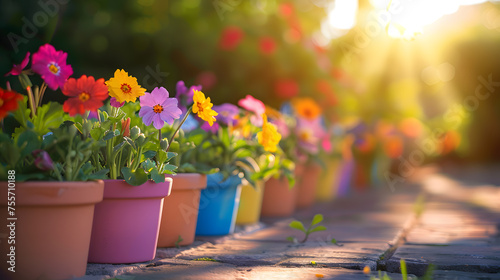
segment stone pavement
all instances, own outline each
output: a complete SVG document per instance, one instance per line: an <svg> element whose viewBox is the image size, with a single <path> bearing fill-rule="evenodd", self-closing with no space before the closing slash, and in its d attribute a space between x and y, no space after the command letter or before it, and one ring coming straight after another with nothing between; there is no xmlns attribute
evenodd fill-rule
<svg viewBox="0 0 500 280"><path fill-rule="evenodd" d="M468 181L459 176L467 172L450 173L436 172L429 169L418 173L417 181L408 181L391 192L387 186L363 193L358 193L296 212L294 218L309 224L314 214L321 213L326 218L322 223L328 231L312 233L305 244L294 244L285 239L289 236L295 236L300 241L303 237L302 233L287 226L294 219L264 219L260 224L237 229L237 234L224 237L198 237L194 244L188 247L158 249L156 259L148 263L120 265L88 264L87 276L78 279L84 280L118 279L127 280L154 279L368 279L372 276L378 276L377 270L381 270L393 279L402 279L400 272L400 258L406 259L410 280L422 276L431 264L435 267L432 279L500 279L500 187L495 187L495 169L483 176ZM330 241L334 237L341 246L334 245ZM362 272L368 266L372 272L366 274Z"/></svg>

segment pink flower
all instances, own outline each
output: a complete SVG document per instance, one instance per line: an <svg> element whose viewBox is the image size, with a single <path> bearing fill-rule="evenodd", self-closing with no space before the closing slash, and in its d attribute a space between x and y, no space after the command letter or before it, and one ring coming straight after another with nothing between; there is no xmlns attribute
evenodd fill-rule
<svg viewBox="0 0 500 280"><path fill-rule="evenodd" d="M54 47L50 44L46 44L41 46L37 52L33 55L32 62L32 68L35 73L38 73L52 90L56 90L60 87L63 87L67 79L73 74L73 70L71 66L66 64L67 54L62 51L56 51Z"/></svg>
<svg viewBox="0 0 500 280"><path fill-rule="evenodd" d="M119 108L123 106L125 103L125 101L124 101L121 103L117 101L115 97L111 97L110 101L110 105L113 107Z"/></svg>
<svg viewBox="0 0 500 280"><path fill-rule="evenodd" d="M284 138L288 137L290 134L290 130L286 122L283 118L279 118L275 119L270 119L270 122L276 125L278 131L282 136Z"/></svg>
<svg viewBox="0 0 500 280"><path fill-rule="evenodd" d="M325 136L326 132L322 125L321 118L319 117L313 120L309 120L302 118L298 118L297 121L296 133L298 137L300 147L312 154L316 154L319 149L320 141L322 141Z"/></svg>
<svg viewBox="0 0 500 280"><path fill-rule="evenodd" d="M164 122L166 122L170 125L172 125L175 119L178 119L182 113L178 107L178 103L177 99L173 98L169 98L169 93L164 87L156 88L150 93L146 92L145 95L140 97L140 102L141 108L139 112L139 116L143 118L143 123L149 126L152 122L156 129L160 129L164 126Z"/></svg>
<svg viewBox="0 0 500 280"><path fill-rule="evenodd" d="M4 76L13 75L13 76L21 74L23 70L27 65L29 62L29 60L30 52L28 52L23 60L20 65L15 65L14 63L13 68Z"/></svg>
<svg viewBox="0 0 500 280"><path fill-rule="evenodd" d="M48 171L53 169L54 167L53 161L51 159L49 155L46 151L39 149L34 151L33 150L32 154L34 157L34 163L37 168L43 171Z"/></svg>
<svg viewBox="0 0 500 280"><path fill-rule="evenodd" d="M265 106L263 102L257 99L256 99L250 95L248 95L243 99L238 100L238 105L247 110L254 113L256 115L251 116L250 120L254 126L262 126L263 122L262 116L265 112Z"/></svg>

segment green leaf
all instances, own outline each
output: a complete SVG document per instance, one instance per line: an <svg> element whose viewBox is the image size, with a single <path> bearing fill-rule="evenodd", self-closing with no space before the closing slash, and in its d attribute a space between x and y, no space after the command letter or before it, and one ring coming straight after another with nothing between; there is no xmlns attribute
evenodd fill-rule
<svg viewBox="0 0 500 280"><path fill-rule="evenodd" d="M299 230L303 232L307 232L306 231L303 225L300 221L293 221L289 224L289 228L290 226L291 228Z"/></svg>
<svg viewBox="0 0 500 280"><path fill-rule="evenodd" d="M408 276L407 271L406 263L404 259L400 259L400 263L401 269L402 279L404 280L408 280Z"/></svg>
<svg viewBox="0 0 500 280"><path fill-rule="evenodd" d="M169 164L165 164L162 171L164 172L162 173L172 174L177 170L177 166Z"/></svg>
<svg viewBox="0 0 500 280"><path fill-rule="evenodd" d="M120 170L126 182L131 185L136 186L143 184L148 180L148 176L142 168L138 168L134 173L129 167L124 167Z"/></svg>
<svg viewBox="0 0 500 280"><path fill-rule="evenodd" d="M291 236L290 236L285 239L293 243L297 243L297 239L295 237Z"/></svg>
<svg viewBox="0 0 500 280"><path fill-rule="evenodd" d="M156 155L156 151L150 150L149 150L145 152L144 151L143 156L147 159L151 159ZM135 146L135 143L134 144Z"/></svg>
<svg viewBox="0 0 500 280"><path fill-rule="evenodd" d="M166 152L163 150L159 150L156 157L158 163L163 163L167 162L167 158L168 158L167 152Z"/></svg>
<svg viewBox="0 0 500 280"><path fill-rule="evenodd" d="M179 154L172 152L167 152L167 158L166 162L168 162L173 158L177 156Z"/></svg>
<svg viewBox="0 0 500 280"><path fill-rule="evenodd" d="M105 141L107 141L111 139L116 136L114 132L115 131L107 131L104 136L103 139Z"/></svg>
<svg viewBox="0 0 500 280"><path fill-rule="evenodd" d="M18 136L17 143L18 147L22 147L21 153L20 156L21 158L26 156L30 154L34 151L41 148L41 142L38 137L37 133L34 132L34 131L28 130L23 132Z"/></svg>
<svg viewBox="0 0 500 280"><path fill-rule="evenodd" d="M328 229L324 226L318 226L314 228L309 230L309 234L310 233L321 231L324 231Z"/></svg>
<svg viewBox="0 0 500 280"><path fill-rule="evenodd" d="M156 167L156 165L151 159L147 159L141 164L143 168L146 172L151 172L152 169Z"/></svg>
<svg viewBox="0 0 500 280"><path fill-rule="evenodd" d="M113 153L115 154L119 152L123 149L126 142L121 142L113 148Z"/></svg>
<svg viewBox="0 0 500 280"><path fill-rule="evenodd" d="M180 248L180 242L184 241L183 240L180 234L178 237L178 239L175 243L176 248Z"/></svg>
<svg viewBox="0 0 500 280"><path fill-rule="evenodd" d="M322 220L323 222L323 215L321 214L316 214L313 218L312 223L311 221L311 226L313 226L321 222Z"/></svg>
<svg viewBox="0 0 500 280"><path fill-rule="evenodd" d="M159 173L157 169L158 168L153 168L150 173L151 177L152 180L156 183L160 183L165 182L165 175Z"/></svg>
<svg viewBox="0 0 500 280"><path fill-rule="evenodd" d="M90 132L91 137L95 140L97 140L101 139L104 134L104 129L101 127L95 127L97 128L93 128Z"/></svg>

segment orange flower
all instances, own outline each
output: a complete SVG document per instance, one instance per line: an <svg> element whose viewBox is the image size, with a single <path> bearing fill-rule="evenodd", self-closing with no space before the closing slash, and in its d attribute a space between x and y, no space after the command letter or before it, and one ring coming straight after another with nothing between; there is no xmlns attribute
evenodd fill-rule
<svg viewBox="0 0 500 280"><path fill-rule="evenodd" d="M307 97L303 97L305 98L296 98L292 100L292 105L298 115L308 120L313 120L317 118L321 113L322 111L318 104L311 98Z"/></svg>
<svg viewBox="0 0 500 280"><path fill-rule="evenodd" d="M22 100L23 96L20 94L10 90L5 90L1 88L0 89L0 120L3 120L7 115L10 111L13 111L17 110L18 106L18 101Z"/></svg>

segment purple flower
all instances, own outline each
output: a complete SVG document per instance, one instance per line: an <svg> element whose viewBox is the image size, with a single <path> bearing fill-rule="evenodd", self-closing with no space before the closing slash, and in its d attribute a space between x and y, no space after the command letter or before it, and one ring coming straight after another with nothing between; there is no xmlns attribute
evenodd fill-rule
<svg viewBox="0 0 500 280"><path fill-rule="evenodd" d="M150 125L153 121L153 124L156 129L160 129L164 126L164 122L166 122L170 125L172 125L175 119L179 118L182 112L178 107L178 103L177 99L173 98L169 98L169 93L164 87L156 88L150 93L146 92L143 96L140 97L140 102L141 108L139 112L139 116L143 118L143 123L146 125Z"/></svg>
<svg viewBox="0 0 500 280"><path fill-rule="evenodd" d="M191 104L193 102L194 90L202 91L202 85L192 86L188 89L185 85L184 81L178 81L176 85L176 95L175 97L178 101L180 109L181 108L183 115L187 110L187 106Z"/></svg>
<svg viewBox="0 0 500 280"><path fill-rule="evenodd" d="M17 75L21 74L23 70L27 65L29 62L29 60L30 52L28 52L23 60L20 65L16 65L14 64L12 68L5 76L12 75L14 76Z"/></svg>
<svg viewBox="0 0 500 280"><path fill-rule="evenodd" d="M113 107L119 108L123 106L125 103L125 101L124 101L121 103L117 101L115 97L111 97L110 101L110 105Z"/></svg>
<svg viewBox="0 0 500 280"><path fill-rule="evenodd" d="M51 159L49 155L46 151L39 149L34 151L33 150L32 154L34 157L34 163L37 168L43 171L48 171L53 169L54 167L53 161Z"/></svg>
<svg viewBox="0 0 500 280"><path fill-rule="evenodd" d="M236 106L232 104L228 103L224 103L224 104L213 106L213 110L214 110L220 114L217 116L217 120L226 125L230 123L233 125L236 121L235 118L239 113L239 108Z"/></svg>
<svg viewBox="0 0 500 280"><path fill-rule="evenodd" d="M209 123L204 121L201 126L201 130L202 129L205 131L210 132L214 134L219 130L219 125L216 121L211 127L209 124Z"/></svg>
<svg viewBox="0 0 500 280"><path fill-rule="evenodd" d="M35 73L38 73L52 90L56 90L60 87L63 87L67 79L73 74L73 70L71 66L66 64L67 54L62 51L56 51L54 47L50 44L46 44L41 46L37 52L33 54L32 61L32 68Z"/></svg>

